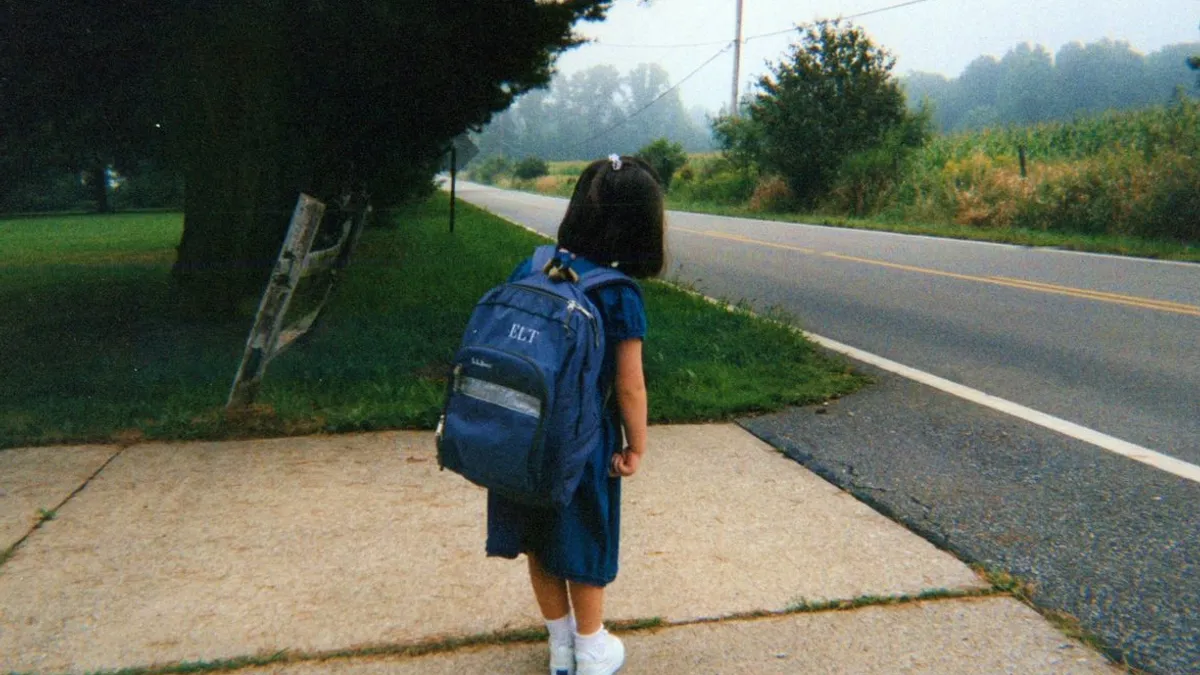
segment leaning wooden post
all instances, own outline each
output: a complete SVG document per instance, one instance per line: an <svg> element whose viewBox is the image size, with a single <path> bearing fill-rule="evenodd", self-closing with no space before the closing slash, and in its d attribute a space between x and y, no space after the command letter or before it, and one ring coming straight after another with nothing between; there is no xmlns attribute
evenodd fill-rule
<svg viewBox="0 0 1200 675"><path fill-rule="evenodd" d="M325 208L324 203L301 193L294 211L287 235L261 301L254 325L248 338L242 361L235 377L226 409L244 407L252 403L260 386L267 364L273 356L280 329L294 290L302 274L307 253L318 230Z"/></svg>

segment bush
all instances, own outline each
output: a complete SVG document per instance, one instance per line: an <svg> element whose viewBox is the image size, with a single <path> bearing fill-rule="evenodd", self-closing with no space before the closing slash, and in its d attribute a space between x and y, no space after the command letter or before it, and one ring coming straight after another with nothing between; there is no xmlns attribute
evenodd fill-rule
<svg viewBox="0 0 1200 675"><path fill-rule="evenodd" d="M750 211L761 212L772 212L777 213L786 212L793 209L795 205L794 195L784 180L777 176L768 176L759 180L750 199L749 205Z"/></svg>
<svg viewBox="0 0 1200 675"><path fill-rule="evenodd" d="M753 168L739 168L726 157L718 157L698 158L694 157L679 171L671 192L672 197L680 201L720 205L744 205L755 190L758 174Z"/></svg>
<svg viewBox="0 0 1200 675"><path fill-rule="evenodd" d="M144 163L127 176L120 186L114 189L111 194L111 203L116 210L159 208L182 209L184 204L184 186L182 178L178 173L156 167L148 163Z"/></svg>
<svg viewBox="0 0 1200 675"><path fill-rule="evenodd" d="M638 151L637 156L646 161L656 172L664 191L669 191L674 173L687 162L688 158L681 144L671 142L665 138L659 138Z"/></svg>
<svg viewBox="0 0 1200 675"><path fill-rule="evenodd" d="M506 157L499 155L495 155L482 160L477 166L470 171L470 177L477 182L494 185L500 176L511 173L513 167L511 162Z"/></svg>
<svg viewBox="0 0 1200 675"><path fill-rule="evenodd" d="M546 161L537 157L530 156L523 159L518 162L513 169L513 174L515 178L522 180L531 180L549 174L549 167Z"/></svg>

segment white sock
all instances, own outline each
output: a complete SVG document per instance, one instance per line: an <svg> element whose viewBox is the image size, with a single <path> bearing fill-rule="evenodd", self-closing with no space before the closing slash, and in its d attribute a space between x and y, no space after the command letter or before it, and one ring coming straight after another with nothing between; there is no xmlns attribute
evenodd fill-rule
<svg viewBox="0 0 1200 675"><path fill-rule="evenodd" d="M576 626L575 620L572 613L558 619L545 621L547 629L549 633L549 640L552 645L564 646L568 646L572 645Z"/></svg>
<svg viewBox="0 0 1200 675"><path fill-rule="evenodd" d="M593 657L599 657L603 655L607 648L607 632L602 624L599 630L589 635L574 634L575 644L575 649L577 654L586 654Z"/></svg>

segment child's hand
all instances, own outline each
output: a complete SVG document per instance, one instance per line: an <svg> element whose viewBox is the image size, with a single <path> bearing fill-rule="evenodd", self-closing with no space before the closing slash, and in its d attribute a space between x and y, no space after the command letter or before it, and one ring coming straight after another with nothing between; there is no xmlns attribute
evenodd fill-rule
<svg viewBox="0 0 1200 675"><path fill-rule="evenodd" d="M643 453L640 451L634 451L631 447L627 447L621 452L613 455L611 461L609 474L613 477L629 477L635 474L639 468Z"/></svg>

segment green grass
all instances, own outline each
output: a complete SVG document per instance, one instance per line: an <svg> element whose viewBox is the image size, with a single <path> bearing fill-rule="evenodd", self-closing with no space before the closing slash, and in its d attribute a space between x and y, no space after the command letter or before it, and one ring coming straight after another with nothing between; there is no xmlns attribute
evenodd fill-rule
<svg viewBox="0 0 1200 675"><path fill-rule="evenodd" d="M0 341L7 349L0 366L0 447L88 442L125 442L143 439L209 439L394 428L432 428L440 411L447 367L474 302L543 240L466 204L459 204L454 234L447 232L448 199L440 194L427 203L388 214L395 225L366 231L344 280L314 332L272 361L256 406L246 414L226 416L222 410L253 317L247 316L213 324L177 319L171 309L169 271L182 226L180 214L46 217L0 221ZM789 329L741 314L730 313L664 283L645 284L650 330L645 356L653 422L722 420L792 404L813 403L851 392L864 383L843 362L830 360Z"/></svg>
<svg viewBox="0 0 1200 675"><path fill-rule="evenodd" d="M873 230L1038 247L1048 247L1070 250L1167 260L1200 262L1200 245L1182 243L1168 240L1157 240L1126 236L1085 234L1014 228L988 228L965 225L914 222L875 219L862 219L816 214L755 212L746 207L694 202L672 199L668 194L667 207L672 210L766 220L812 224L853 229Z"/></svg>

